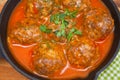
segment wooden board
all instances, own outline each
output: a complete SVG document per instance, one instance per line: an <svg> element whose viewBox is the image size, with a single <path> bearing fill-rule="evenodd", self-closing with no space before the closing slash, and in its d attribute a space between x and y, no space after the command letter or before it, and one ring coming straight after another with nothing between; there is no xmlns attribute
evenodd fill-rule
<svg viewBox="0 0 120 80"><path fill-rule="evenodd" d="M13 68L12 67L9 63L8 65L8 62L3 59L0 59L0 80L28 80L28 79L19 73Z"/></svg>

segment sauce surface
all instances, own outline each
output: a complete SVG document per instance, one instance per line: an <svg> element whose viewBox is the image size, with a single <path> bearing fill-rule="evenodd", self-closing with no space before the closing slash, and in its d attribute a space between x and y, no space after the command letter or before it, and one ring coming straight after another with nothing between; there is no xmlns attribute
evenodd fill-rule
<svg viewBox="0 0 120 80"><path fill-rule="evenodd" d="M9 47L13 56L17 59L16 60L28 70L40 76L42 76L48 78L70 78L85 77L100 64L104 60L107 55L109 55L108 53L111 47L114 36L113 28L114 24L114 23L110 14L108 10L105 5L100 1L102 0L66 0L62 1L56 0L40 0L42 1L36 0L22 0L17 6L13 12L9 21L8 30L8 41Z"/></svg>

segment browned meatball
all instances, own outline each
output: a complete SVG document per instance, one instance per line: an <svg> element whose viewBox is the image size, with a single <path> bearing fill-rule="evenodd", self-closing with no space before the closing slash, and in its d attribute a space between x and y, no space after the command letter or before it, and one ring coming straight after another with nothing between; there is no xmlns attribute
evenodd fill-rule
<svg viewBox="0 0 120 80"><path fill-rule="evenodd" d="M37 72L39 74L43 75L50 76L56 72L56 71L60 71L62 68L63 70L63 68L66 64L66 60L64 54L64 52L61 46L58 44L53 43L49 42L44 42L46 43L40 43L39 46L38 44L34 50L32 57L33 57L33 64L35 72Z"/></svg>
<svg viewBox="0 0 120 80"><path fill-rule="evenodd" d="M85 13L85 17L84 28L85 31L91 39L96 40L101 40L105 39L106 36L112 32L114 25L114 23L112 17L110 16L111 15L106 12L100 9L92 9L90 10L89 11Z"/></svg>
<svg viewBox="0 0 120 80"><path fill-rule="evenodd" d="M69 8L74 10L77 9L82 10L86 8L86 7L90 7L90 2L91 4L90 0L63 0L62 2L64 6L68 7Z"/></svg>
<svg viewBox="0 0 120 80"><path fill-rule="evenodd" d="M40 42L42 37L41 38L41 33L39 29L39 27L33 25L31 26L22 26L18 24L19 26L11 30L11 32L9 32L9 37L12 41L14 43L23 44L27 45L25 44L32 44L38 42Z"/></svg>
<svg viewBox="0 0 120 80"><path fill-rule="evenodd" d="M28 0L27 5L27 9L26 7L27 13L26 12L27 16L34 16L38 15L39 18L39 15L47 16L48 15L52 12L54 1L55 0Z"/></svg>
<svg viewBox="0 0 120 80"><path fill-rule="evenodd" d="M72 66L79 69L84 69L88 67L89 67L96 62L99 57L98 48L97 49L95 43L88 39L89 38L83 37L82 38L74 40L73 39L70 43L70 48L68 50L67 55L69 62L71 65Z"/></svg>

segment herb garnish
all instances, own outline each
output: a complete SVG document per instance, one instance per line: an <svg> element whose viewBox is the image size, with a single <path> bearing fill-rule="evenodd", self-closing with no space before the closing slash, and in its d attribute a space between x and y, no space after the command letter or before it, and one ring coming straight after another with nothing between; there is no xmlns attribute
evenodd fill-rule
<svg viewBox="0 0 120 80"><path fill-rule="evenodd" d="M68 41L70 41L73 36L76 35L82 35L82 32L74 28L70 29L68 29L69 21L68 23L67 18L71 18L71 19L76 17L78 11L69 11L67 8L65 11L60 13L54 14L50 16L50 22L54 22L53 23L60 26L60 28L54 32L57 37L63 37L67 38ZM52 31L52 29L47 29L47 27L45 25L41 25L40 28L41 31L47 33L51 33ZM75 23L74 21L73 23Z"/></svg>
<svg viewBox="0 0 120 80"><path fill-rule="evenodd" d="M73 11L69 11L67 8L65 11L65 14L71 18L75 18L78 12L77 10Z"/></svg>
<svg viewBox="0 0 120 80"><path fill-rule="evenodd" d="M41 25L40 28L41 31L47 33L51 33L52 31L52 29L46 29L48 28L44 25Z"/></svg>
<svg viewBox="0 0 120 80"><path fill-rule="evenodd" d="M62 23L60 22L64 20L66 15L63 13L56 13L58 14L51 15L50 20L50 22L53 22L57 25Z"/></svg>
<svg viewBox="0 0 120 80"><path fill-rule="evenodd" d="M76 35L82 35L82 32L74 28L72 28L68 34L67 36L67 40L70 41L73 36Z"/></svg>

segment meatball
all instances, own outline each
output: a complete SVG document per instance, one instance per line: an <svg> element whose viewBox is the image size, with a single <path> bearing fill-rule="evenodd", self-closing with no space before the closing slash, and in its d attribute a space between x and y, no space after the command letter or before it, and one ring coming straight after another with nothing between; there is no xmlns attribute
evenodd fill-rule
<svg viewBox="0 0 120 80"><path fill-rule="evenodd" d="M112 17L110 16L111 15L106 12L100 9L92 9L87 12L85 12L85 16L84 27L85 33L87 33L89 37L90 38L94 40L104 40L106 36L110 34L112 32L114 25L114 23Z"/></svg>
<svg viewBox="0 0 120 80"><path fill-rule="evenodd" d="M99 59L99 55L100 55L98 52L98 47L97 49L96 44L86 37L81 37L80 39L72 40L70 43L70 47L67 52L67 57L69 61L69 62L73 68L74 67L80 69L84 69L91 66L92 65Z"/></svg>
<svg viewBox="0 0 120 80"><path fill-rule="evenodd" d="M85 9L86 7L90 7L90 2L91 4L90 0L65 0L61 2L63 3L63 5L69 8L74 10L78 9L81 10Z"/></svg>
<svg viewBox="0 0 120 80"><path fill-rule="evenodd" d="M43 75L50 76L56 72L57 71L61 71L59 70L63 69L66 64L66 60L64 54L64 52L62 48L59 44L57 44L50 42L44 42L46 43L41 43L35 47L35 48L33 52L32 59L33 57L33 64L35 72L37 72L39 74Z"/></svg>
<svg viewBox="0 0 120 80"><path fill-rule="evenodd" d="M14 29L11 30L11 32L9 32L9 37L12 41L14 43L23 44L27 45L35 43L40 42L42 37L41 34L41 33L38 26L33 26L35 25L29 26L22 26L18 24L19 26L14 28Z"/></svg>
<svg viewBox="0 0 120 80"><path fill-rule="evenodd" d="M46 16L50 14L52 12L53 8L54 0L28 0L26 9L28 17L29 16L33 16L38 15L38 16L41 15ZM35 14L36 15L34 15L34 14Z"/></svg>

